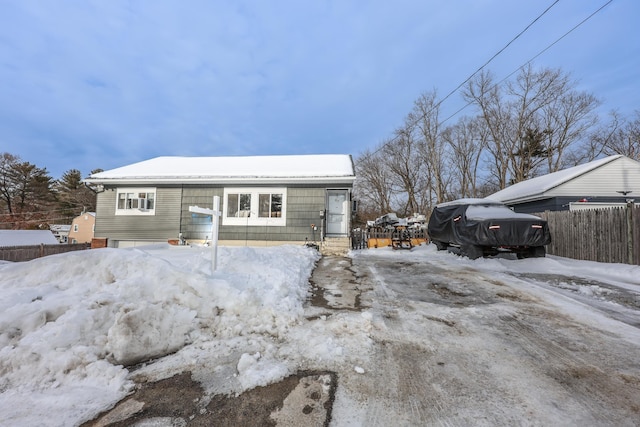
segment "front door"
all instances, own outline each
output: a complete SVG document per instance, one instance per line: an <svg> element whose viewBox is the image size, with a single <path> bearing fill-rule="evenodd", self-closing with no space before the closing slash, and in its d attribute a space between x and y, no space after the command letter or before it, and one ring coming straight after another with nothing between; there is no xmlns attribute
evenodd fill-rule
<svg viewBox="0 0 640 427"><path fill-rule="evenodd" d="M347 234L348 218L349 209L348 190L328 190L327 195L328 206L327 215L327 235L342 235Z"/></svg>

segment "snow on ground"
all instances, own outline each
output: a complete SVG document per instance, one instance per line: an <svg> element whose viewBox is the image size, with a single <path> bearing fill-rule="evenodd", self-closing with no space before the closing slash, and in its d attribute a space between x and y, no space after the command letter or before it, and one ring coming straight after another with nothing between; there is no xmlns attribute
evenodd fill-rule
<svg viewBox="0 0 640 427"><path fill-rule="evenodd" d="M210 250L205 248L171 247L165 245L139 250L100 249L51 256L24 263L0 263L0 394L0 422L9 425L74 425L107 408L126 395L132 385L124 366L162 356L187 347L196 348L206 342L232 340L241 337L284 336L289 328L300 320L308 290L308 279L318 255L316 251L303 247L285 246L277 248L219 248L218 271L211 275ZM258 362L244 356L238 369L246 374L244 385L250 387L266 381L254 367ZM288 371L280 368L272 377L283 377ZM57 415L55 421L49 417L53 410Z"/></svg>
<svg viewBox="0 0 640 427"><path fill-rule="evenodd" d="M24 263L0 263L0 415L0 425L37 425L58 426L77 425L113 405L127 394L133 386L131 375L145 375L151 380L160 379L187 370L208 379L204 386L209 392L235 393L279 380L301 369L350 369L358 372L369 362L362 359L370 342L373 311L339 313L321 321L306 322L304 305L309 292L308 279L319 256L315 250L299 246L285 246L264 248L222 247L218 249L218 270L211 275L210 248L158 245L132 249L103 249L55 255ZM518 261L499 258L472 260L438 252L430 245L407 252L386 250L360 251L352 256L410 257L438 262L444 268L470 267L499 275L513 272L586 276L636 290L640 284L640 267L577 261L554 257ZM595 317L585 308L580 312L573 303L571 310L593 322ZM637 329L629 327L628 338L638 340ZM408 329L420 330L420 325L409 325Z"/></svg>
<svg viewBox="0 0 640 427"><path fill-rule="evenodd" d="M590 261L582 261L549 255L543 258L529 258L517 261L515 255L506 253L498 256L473 260L444 251L437 251L434 244L415 248L411 252L411 259L434 263L439 267L451 270L467 269L480 271L497 279L505 280L516 288L545 300L549 304L572 316L581 322L620 334L631 342L640 342L640 330L636 327L623 324L606 316L593 308L601 308L622 313L632 312L634 318L638 320L638 312L617 304L611 294L625 289L637 295L640 290L640 266L616 263L602 263ZM369 257L402 258L408 256L403 252L385 248L377 251L356 251L352 256ZM551 275L566 277L566 281L552 284L545 278ZM572 278L584 278L584 283L577 283ZM609 284L615 290L604 288L602 284ZM524 276L527 280L517 281L518 276ZM602 283L601 285L589 284L590 281ZM533 280L537 276L541 276L541 280Z"/></svg>

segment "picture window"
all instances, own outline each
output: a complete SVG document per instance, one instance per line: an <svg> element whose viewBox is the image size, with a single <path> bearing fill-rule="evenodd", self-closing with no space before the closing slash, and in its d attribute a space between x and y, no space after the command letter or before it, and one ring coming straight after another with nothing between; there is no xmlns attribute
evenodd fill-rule
<svg viewBox="0 0 640 427"><path fill-rule="evenodd" d="M286 196L286 188L226 188L224 194L224 203L226 207L223 210L223 225L249 225L282 226L286 225L286 208L285 204Z"/></svg>

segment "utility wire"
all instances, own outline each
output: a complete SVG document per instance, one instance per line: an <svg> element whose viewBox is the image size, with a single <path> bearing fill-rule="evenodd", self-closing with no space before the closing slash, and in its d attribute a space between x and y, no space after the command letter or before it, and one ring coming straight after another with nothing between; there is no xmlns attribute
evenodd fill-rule
<svg viewBox="0 0 640 427"><path fill-rule="evenodd" d="M490 90L501 84L529 64L548 50L582 25L594 16L611 3L613 2L613 0L609 0L600 7L561 36L524 63L502 79L490 87ZM455 116L474 103L470 102L465 105L439 123L439 126ZM461 84L456 90L460 88Z"/></svg>
<svg viewBox="0 0 640 427"><path fill-rule="evenodd" d="M456 92L474 76L488 65L494 59L499 55L525 32L554 6L560 1L556 0L517 35L480 67L465 80L461 83L434 106L427 114L439 107L443 102ZM611 3L614 0L609 0L591 14L549 45L497 83L491 87L492 88L500 84L552 47L565 37L594 16ZM401 136L398 135L385 142L379 147L371 153L366 155L366 158L377 153L389 144L393 142ZM474 103L470 102L439 123L437 124L440 125L452 118Z"/></svg>
<svg viewBox="0 0 640 427"><path fill-rule="evenodd" d="M465 84L470 80L478 73L482 70L491 62L504 51L514 42L521 36L534 24L548 12L551 8L557 4L560 0L556 0L519 33L513 38L502 48L496 53L473 73L448 94L440 101L436 105L433 109L438 107L447 99L461 88Z"/></svg>
<svg viewBox="0 0 640 427"><path fill-rule="evenodd" d="M7 212L3 214L4 213L0 213L0 215L32 215L45 213L58 212L62 212L67 211L73 208L74 207L82 207L87 206L79 203L78 203L74 203L76 204L70 204L70 208L64 208L54 209L50 210L46 209L35 211L27 212L11 213Z"/></svg>
<svg viewBox="0 0 640 427"><path fill-rule="evenodd" d="M48 218L28 219L18 219L14 221L6 221L0 222L0 224L4 224L27 223L53 223L56 221L69 220L74 218L76 217L52 217ZM70 225L68 224L62 224L65 225Z"/></svg>
<svg viewBox="0 0 640 427"><path fill-rule="evenodd" d="M523 34L536 22L561 0L556 0L548 7L503 47L473 73L442 99L435 104L426 114L429 114L436 109L447 99L456 92L474 76L488 65L492 61L503 52L516 40ZM397 135L384 143L370 154L371 155L375 154L384 148L384 147L398 139L401 135Z"/></svg>

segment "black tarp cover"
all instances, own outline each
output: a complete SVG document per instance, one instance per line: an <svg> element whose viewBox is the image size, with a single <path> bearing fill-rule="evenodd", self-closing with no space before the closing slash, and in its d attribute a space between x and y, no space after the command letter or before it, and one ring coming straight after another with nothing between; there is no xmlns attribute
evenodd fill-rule
<svg viewBox="0 0 640 427"><path fill-rule="evenodd" d="M484 204L476 201L473 205L491 208L487 213L499 213L494 218L489 215L468 217L466 212L471 204L463 203L447 203L438 206L433 210L428 225L428 232L431 240L463 246L468 245L491 247L535 247L547 245L552 241L546 221L533 215L515 213L505 206L495 202Z"/></svg>

